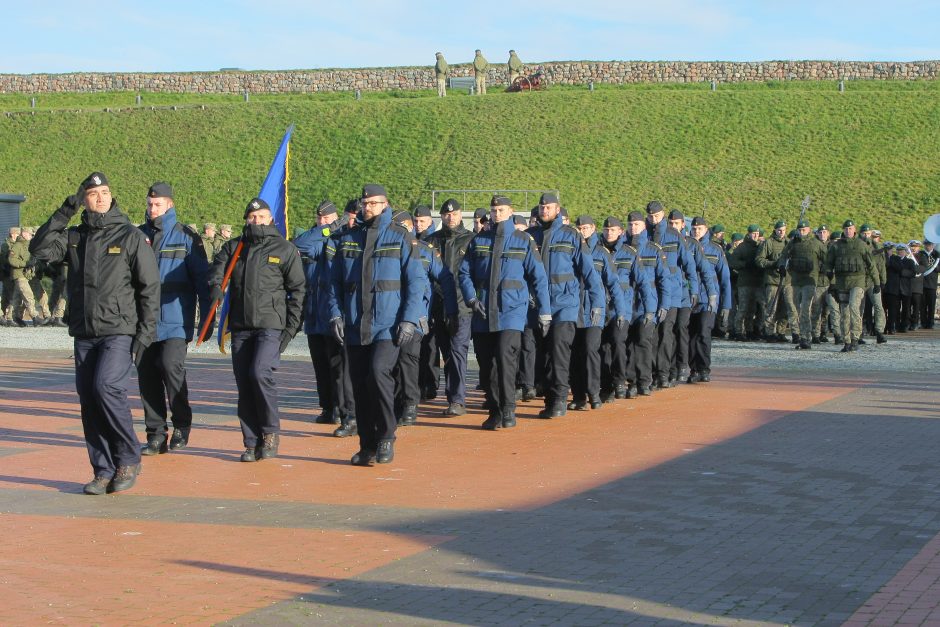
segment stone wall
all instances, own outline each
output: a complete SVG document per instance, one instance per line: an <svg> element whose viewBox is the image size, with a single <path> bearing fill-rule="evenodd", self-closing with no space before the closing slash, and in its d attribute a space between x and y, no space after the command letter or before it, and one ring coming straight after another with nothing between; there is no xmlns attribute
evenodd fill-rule
<svg viewBox="0 0 940 627"><path fill-rule="evenodd" d="M20 75L0 73L0 93L18 93L27 94L65 92L134 91L184 93L260 93L364 91L432 89L434 85L433 67L413 67L274 71L232 71L181 73L85 73ZM840 79L897 80L940 79L940 61L892 62L780 61L760 62L707 62L573 61L528 64L529 73L541 66L549 84L585 85L589 82L617 84L640 83L691 83L715 80L720 83L777 80L836 80ZM506 83L506 65L492 65L488 73L488 83L497 85ZM471 65L451 65L451 76L472 76Z"/></svg>

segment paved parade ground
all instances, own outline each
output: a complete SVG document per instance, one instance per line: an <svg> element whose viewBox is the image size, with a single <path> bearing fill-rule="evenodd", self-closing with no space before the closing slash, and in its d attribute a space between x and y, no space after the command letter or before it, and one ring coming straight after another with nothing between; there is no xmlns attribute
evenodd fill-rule
<svg viewBox="0 0 940 627"><path fill-rule="evenodd" d="M712 384L688 385L552 420L534 419L542 403L520 403L518 428L484 433L480 392L471 395L469 415L443 419L441 400L422 406L417 426L400 429L394 463L365 469L348 465L357 440L333 438L333 426L312 423L318 409L310 360L290 356L278 371L283 426L279 458L244 464L230 361L223 355L199 352L187 362L195 422L188 449L145 459L143 472L133 490L112 496L83 496L80 488L92 476L83 440L70 351L0 347L0 571L0 605L3 624L380 624L772 624L829 625L940 624L940 396L937 385L939 331L920 331L882 347L867 346L840 359L831 344L806 353L798 367L758 357L793 347L718 342ZM139 399L132 400L140 439L144 439Z"/></svg>

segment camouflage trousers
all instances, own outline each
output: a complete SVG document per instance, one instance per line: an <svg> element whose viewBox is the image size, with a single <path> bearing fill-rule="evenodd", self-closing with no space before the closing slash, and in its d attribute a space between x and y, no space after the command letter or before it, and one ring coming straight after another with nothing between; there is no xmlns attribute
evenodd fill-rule
<svg viewBox="0 0 940 627"><path fill-rule="evenodd" d="M813 318L812 313L816 297L816 289L815 285L806 285L799 287L792 287L795 300L795 305L798 311L799 329L799 333L801 340L810 341L813 336Z"/></svg>
<svg viewBox="0 0 940 627"><path fill-rule="evenodd" d="M865 290L859 286L846 291L839 291L839 302L841 309L842 334L844 343L856 342L860 337L862 330L862 302L865 295Z"/></svg>
<svg viewBox="0 0 940 627"><path fill-rule="evenodd" d="M877 294L873 294L873 287L869 287L864 291L867 298L872 305L872 311L873 323L876 334L880 334L884 332L886 324L886 315L880 292Z"/></svg>
<svg viewBox="0 0 940 627"><path fill-rule="evenodd" d="M789 284L779 288L780 294L775 310L771 311L774 299L778 290L778 286L769 285L764 287L764 331L766 335L786 334L788 325L791 333L796 333L798 326L798 317L793 298L793 288Z"/></svg>
<svg viewBox="0 0 940 627"><path fill-rule="evenodd" d="M67 302L66 297L66 278L53 278L52 289L49 299L49 306L52 310L51 315L55 318L60 318L64 317Z"/></svg>
<svg viewBox="0 0 940 627"><path fill-rule="evenodd" d="M446 97L446 77L440 76L436 78L437 83L438 97Z"/></svg>
<svg viewBox="0 0 940 627"><path fill-rule="evenodd" d="M476 93L479 95L486 95L486 73L484 72L475 75Z"/></svg>
<svg viewBox="0 0 940 627"><path fill-rule="evenodd" d="M737 306L733 329L736 334L742 336L747 336L753 328L752 320L756 314L758 294L759 288L738 285L737 290Z"/></svg>
<svg viewBox="0 0 940 627"><path fill-rule="evenodd" d="M0 311L2 311L2 317L8 321L12 320L13 301L13 297L15 289L14 283L12 278L5 278L2 283L2 293L0 293Z"/></svg>
<svg viewBox="0 0 940 627"><path fill-rule="evenodd" d="M13 297L12 309L14 318L22 318L25 313L29 314L32 319L37 316L36 304L32 287L29 280L24 277L13 279L15 287Z"/></svg>
<svg viewBox="0 0 940 627"><path fill-rule="evenodd" d="M50 317L49 300L48 295L43 286L40 278L29 280L29 283L34 300L37 314L44 318Z"/></svg>

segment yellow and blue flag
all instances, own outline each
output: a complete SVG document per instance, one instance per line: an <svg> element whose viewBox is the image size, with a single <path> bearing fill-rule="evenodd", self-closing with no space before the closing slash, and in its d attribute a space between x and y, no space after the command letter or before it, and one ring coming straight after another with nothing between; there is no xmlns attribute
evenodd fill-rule
<svg viewBox="0 0 940 627"><path fill-rule="evenodd" d="M286 238L289 232L288 210L289 206L288 187L289 177L290 141L295 125L291 125L287 130L284 136L259 193L258 197L268 203L274 219L274 224L281 234ZM228 329L229 295L231 290L226 290L220 310L218 333L218 342L220 351L226 353L225 345L231 335ZM237 257L232 259L230 263L234 265ZM241 246L236 251L240 254Z"/></svg>

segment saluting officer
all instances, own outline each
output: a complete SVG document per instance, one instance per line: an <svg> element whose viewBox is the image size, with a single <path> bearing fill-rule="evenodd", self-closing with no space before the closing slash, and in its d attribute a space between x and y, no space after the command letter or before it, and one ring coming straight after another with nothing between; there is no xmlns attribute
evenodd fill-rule
<svg viewBox="0 0 940 627"><path fill-rule="evenodd" d="M127 395L133 363L139 363L145 348L154 340L160 305L160 278L155 257L144 235L133 225L112 196L107 178L101 172L93 172L38 231L30 246L30 252L39 259L52 263L64 261L68 264L69 333L73 338L77 390L80 400L83 431L95 478L82 488L85 493L94 495L125 490L133 486L140 471L140 446L135 434ZM79 226L67 228L70 220L83 203L85 207Z"/></svg>
<svg viewBox="0 0 940 627"><path fill-rule="evenodd" d="M826 251L818 245L818 240L813 236L809 222L804 219L798 221L796 236L787 243L778 260L778 272L782 278L789 274L790 280L799 314L799 340L797 349L811 350L813 337L812 316L813 303L816 295L816 286L819 272L825 265Z"/></svg>
<svg viewBox="0 0 940 627"><path fill-rule="evenodd" d="M317 392L321 412L315 420L317 424L338 424L347 412L346 393L351 394L351 387L346 382L349 378L344 376L344 350L332 337L329 324L326 293L329 283L329 261L326 251L328 238L341 227L336 206L328 199L321 202L315 210L317 224L297 237L293 242L300 251L306 280L306 293L304 301L304 332L307 336L308 347L316 378Z"/></svg>
<svg viewBox="0 0 940 627"><path fill-rule="evenodd" d="M589 324L600 327L604 320L605 295L600 277L594 270L592 256L578 230L562 221L558 199L554 194L545 192L541 196L539 206L539 225L528 230L539 247L541 258L549 284L549 293L553 319L549 335L545 339L547 365L546 374L545 407L539 414L539 418L551 418L566 415L571 351L579 321L582 289L588 292Z"/></svg>
<svg viewBox="0 0 940 627"><path fill-rule="evenodd" d="M458 311L457 326L450 330L443 320L433 320L434 332L437 338L437 344L443 357L445 388L448 406L444 411L445 416L458 416L466 413L466 387L467 357L470 343L471 311L461 295L456 295ZM461 206L456 199L448 199L440 206L441 228L428 238L428 242L438 250L445 266L449 269L455 281L462 261L474 233L463 226ZM439 287L435 287L435 299L442 303L444 295Z"/></svg>
<svg viewBox="0 0 940 627"><path fill-rule="evenodd" d="M428 284L416 251L417 242L410 231L393 222L386 191L382 185L368 184L363 187L357 227L349 230L332 242L331 281L329 295L332 334L337 341L346 345L356 404L360 450L350 458L353 465L370 466L374 463L388 463L393 460L396 425L393 370L398 359L400 346L411 341L425 312L424 299Z"/></svg>
<svg viewBox="0 0 940 627"><path fill-rule="evenodd" d="M544 336L548 333L552 320L546 275L532 237L514 227L512 203L506 196L494 195L491 201L491 228L477 234L470 242L459 271L459 284L464 299L473 311L472 328L474 345L480 368L480 381L494 405L490 407L488 417L481 427L487 430L515 427L515 385L522 331L526 324L530 295L534 298L540 329Z"/></svg>
<svg viewBox="0 0 940 627"><path fill-rule="evenodd" d="M720 326L727 329L732 303L732 295L730 273L724 253L720 246L711 240L712 233L703 217L694 217L691 225L692 235L700 247L703 260L713 269L718 291L716 300L705 289L706 281L702 281L703 292L699 294L701 299L707 299L707 307L700 304L699 311L693 312L690 322L690 344L689 361L690 371L687 383L710 382L710 374L712 339L712 331L715 321L716 312L720 312Z"/></svg>
<svg viewBox="0 0 940 627"><path fill-rule="evenodd" d="M138 368L138 379L148 443L141 448L142 455L154 455L184 448L188 444L192 423L192 411L189 401L185 365L188 344L194 336L197 297L202 321L212 316L208 287L208 263L202 240L196 232L178 222L171 185L156 181L147 191L146 221L139 228L144 233L156 256L161 281L160 310L155 341L146 348ZM174 429L171 439L167 444L167 405Z"/></svg>
<svg viewBox="0 0 940 627"><path fill-rule="evenodd" d="M594 220L591 216L584 215L577 218L577 226L591 255L595 273L600 279L605 291L604 316L600 321L594 321L591 310L590 291L585 289L581 291L581 312L570 359L576 365L571 370L572 400L567 409L584 410L590 405L591 409L601 408L601 337L607 326L616 330L615 334L622 344L624 331L632 312L632 302L628 304L610 253L600 241Z"/></svg>
<svg viewBox="0 0 940 627"><path fill-rule="evenodd" d="M221 283L240 240L244 243L228 284L229 306L227 326L232 332L232 363L238 391L238 413L245 449L240 461L249 462L276 457L278 452L280 425L275 373L282 353L300 328L305 286L305 280L300 254L295 245L284 238L273 223L273 216L269 206L263 199L255 198L248 203L243 216L246 222L241 238L232 239L221 246L212 265L210 276L210 293L213 300L222 299Z"/></svg>
<svg viewBox="0 0 940 627"><path fill-rule="evenodd" d="M678 315L678 310L682 303L682 276L680 272L684 272L689 284L690 302L692 307L698 304L699 283L693 255L684 245L679 231L668 225L665 219L665 211L660 201L652 200L647 205L647 227L649 231L649 239L661 248L666 260L666 302L660 302L660 309L665 311L664 315L658 319L657 335L654 339L656 348L655 367L655 383L658 388L671 388L670 373L675 359L676 345L675 329Z"/></svg>
<svg viewBox="0 0 940 627"><path fill-rule="evenodd" d="M874 268L869 249L860 239L856 238L856 228L852 220L846 220L843 224L843 236L835 241L828 251L826 265L830 280L835 279L829 290L836 292L841 312L844 346L840 352L857 351L858 341L862 331L861 304L864 297L866 283L869 279L874 283ZM874 288L874 293L879 294L881 289L879 285Z"/></svg>

